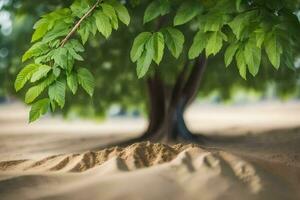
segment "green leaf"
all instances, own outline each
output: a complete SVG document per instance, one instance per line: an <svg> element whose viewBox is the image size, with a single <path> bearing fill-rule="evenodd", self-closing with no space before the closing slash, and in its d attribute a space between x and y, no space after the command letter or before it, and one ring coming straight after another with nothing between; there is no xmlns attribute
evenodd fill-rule
<svg viewBox="0 0 300 200"><path fill-rule="evenodd" d="M14 87L15 85L15 90L18 91L23 88L26 83L26 82L30 80L33 74L38 68L41 65L35 64L30 64L28 65L21 70L18 74L16 79L15 82Z"/></svg>
<svg viewBox="0 0 300 200"><path fill-rule="evenodd" d="M66 86L65 82L57 81L50 85L49 87L48 94L51 101L55 101L61 108L63 108L65 103L65 98Z"/></svg>
<svg viewBox="0 0 300 200"><path fill-rule="evenodd" d="M95 86L95 82L94 77L90 71L88 69L84 68L80 68L77 73L77 76L78 82L83 88L90 96L93 96Z"/></svg>
<svg viewBox="0 0 300 200"><path fill-rule="evenodd" d="M90 28L87 22L85 20L81 25L79 29L78 28L78 33L80 36L83 44L85 44L88 40L90 33Z"/></svg>
<svg viewBox="0 0 300 200"><path fill-rule="evenodd" d="M57 21L54 26L52 30L48 32L47 33L43 38L42 41L43 43L47 43L54 40L59 38L60 37L65 36L69 33L70 29L69 31L69 25L67 24L63 21Z"/></svg>
<svg viewBox="0 0 300 200"><path fill-rule="evenodd" d="M150 38L147 43L145 47L145 50L141 57L138 59L137 64L137 72L138 78L142 78L146 73L148 70L152 60L154 57L154 49L153 38Z"/></svg>
<svg viewBox="0 0 300 200"><path fill-rule="evenodd" d="M239 44L236 42L232 43L227 47L227 48L225 52L224 58L225 60L225 64L227 68L231 63L236 52L239 47Z"/></svg>
<svg viewBox="0 0 300 200"><path fill-rule="evenodd" d="M249 39L245 46L244 55L246 63L248 66L249 72L254 76L256 76L259 70L261 59L261 49L257 47L256 42L257 41L253 39Z"/></svg>
<svg viewBox="0 0 300 200"><path fill-rule="evenodd" d="M84 48L80 43L78 40L70 40L69 43L73 48L76 52L84 52Z"/></svg>
<svg viewBox="0 0 300 200"><path fill-rule="evenodd" d="M163 34L160 32L156 32L158 33L154 33L152 37L153 37L154 49L154 56L153 60L155 61L157 65L159 65L162 59L164 52L165 43Z"/></svg>
<svg viewBox="0 0 300 200"><path fill-rule="evenodd" d="M78 54L76 52L73 48L68 48L68 52L70 55L71 56L76 60L83 61L84 59Z"/></svg>
<svg viewBox="0 0 300 200"><path fill-rule="evenodd" d="M265 49L269 59L272 65L277 69L279 68L280 64L280 58L283 51L282 47L278 39L274 33L269 33L266 38L265 41Z"/></svg>
<svg viewBox="0 0 300 200"><path fill-rule="evenodd" d="M31 82L35 82L46 76L51 69L51 67L46 65L40 65L38 69L33 73L31 78Z"/></svg>
<svg viewBox="0 0 300 200"><path fill-rule="evenodd" d="M42 82L37 85L30 88L25 95L25 103L27 103L28 104L33 102L45 89L47 87L54 82L55 78L54 75L51 75Z"/></svg>
<svg viewBox="0 0 300 200"><path fill-rule="evenodd" d="M161 15L160 5L159 1L152 1L148 6L145 11L144 18L144 24L150 21L151 21Z"/></svg>
<svg viewBox="0 0 300 200"><path fill-rule="evenodd" d="M30 104L28 103L32 103L44 90L46 88L42 86L44 85L39 84L39 85L32 87L28 90L25 96L25 103Z"/></svg>
<svg viewBox="0 0 300 200"><path fill-rule="evenodd" d="M50 100L47 98L43 99L42 99L33 104L30 111L29 118L30 123L35 121L43 115L47 113L50 107Z"/></svg>
<svg viewBox="0 0 300 200"><path fill-rule="evenodd" d="M97 11L94 15L94 16L96 20L96 25L100 33L102 33L102 35L106 38L107 38L111 35L112 31L112 26L108 17L101 11Z"/></svg>
<svg viewBox="0 0 300 200"><path fill-rule="evenodd" d="M112 25L115 30L119 29L118 28L118 19L115 9L110 5L106 3L101 3L101 5L103 12L106 16L110 18L111 22Z"/></svg>
<svg viewBox="0 0 300 200"><path fill-rule="evenodd" d="M129 25L130 21L130 16L126 7L117 1L110 1L110 4L113 5L114 8L121 22L122 22L126 25Z"/></svg>
<svg viewBox="0 0 300 200"><path fill-rule="evenodd" d="M67 69L68 67L68 50L64 47L60 47L60 48L53 50L53 52L52 59L53 59L55 64L57 64L57 65L62 67L63 69Z"/></svg>
<svg viewBox="0 0 300 200"><path fill-rule="evenodd" d="M219 31L217 32L215 32L211 33L207 42L206 49L206 55L207 57L212 54L212 55L216 55L221 49L223 45L223 38Z"/></svg>
<svg viewBox="0 0 300 200"><path fill-rule="evenodd" d="M47 33L48 29L49 22L45 19L44 18L40 20L34 25L35 30L33 34L31 42L34 42L40 39Z"/></svg>
<svg viewBox="0 0 300 200"><path fill-rule="evenodd" d="M257 29L256 31L255 29L256 43L257 47L261 48L261 47L263 43L265 38L265 34L266 34L264 30L262 29Z"/></svg>
<svg viewBox="0 0 300 200"><path fill-rule="evenodd" d="M168 0L159 0L160 6L160 15L163 16L169 13L171 8L170 1Z"/></svg>
<svg viewBox="0 0 300 200"><path fill-rule="evenodd" d="M200 3L196 3L188 1L186 1L180 6L174 19L174 26L181 25L186 23L193 19L201 10Z"/></svg>
<svg viewBox="0 0 300 200"><path fill-rule="evenodd" d="M34 44L30 49L26 51L22 58L22 62L24 62L29 59L33 57L34 57L38 56L43 55L49 52L49 47L48 45L41 42L38 42Z"/></svg>
<svg viewBox="0 0 300 200"><path fill-rule="evenodd" d="M287 49L284 53L283 56L283 60L285 65L289 68L293 70L295 70L293 55L292 51L291 49Z"/></svg>
<svg viewBox="0 0 300 200"><path fill-rule="evenodd" d="M242 78L244 78L246 81L247 77L246 79L247 71L247 66L245 61L244 52L240 49L236 54L236 60L237 66L239 70L239 72Z"/></svg>
<svg viewBox="0 0 300 200"><path fill-rule="evenodd" d="M152 35L152 33L148 32L142 32L144 33L140 33L135 39L133 43L133 45L130 54L132 62L136 62L141 56L144 50L144 47L146 43L150 38Z"/></svg>
<svg viewBox="0 0 300 200"><path fill-rule="evenodd" d="M59 77L61 73L61 71L59 67L53 67L53 74L55 77Z"/></svg>
<svg viewBox="0 0 300 200"><path fill-rule="evenodd" d="M203 50L207 44L207 34L199 30L195 36L193 42L193 43L190 49L188 54L190 59L194 59L194 58L198 57Z"/></svg>
<svg viewBox="0 0 300 200"><path fill-rule="evenodd" d="M76 0L71 6L72 14L77 17L80 18L90 9L90 7L88 3L88 1L84 0Z"/></svg>
<svg viewBox="0 0 300 200"><path fill-rule="evenodd" d="M72 73L68 75L67 78L67 84L73 94L75 94L77 92L78 86L77 76L73 73Z"/></svg>
<svg viewBox="0 0 300 200"><path fill-rule="evenodd" d="M175 58L178 58L182 51L184 42L184 35L178 29L169 27L169 28L164 29L163 33L166 42L165 42L168 48L172 54Z"/></svg>
<svg viewBox="0 0 300 200"><path fill-rule="evenodd" d="M203 28L204 32L213 31L213 32L220 31L222 27L229 19L228 15L226 15L222 13L217 12L215 13L208 14L201 18L200 21L201 22L203 23Z"/></svg>
<svg viewBox="0 0 300 200"><path fill-rule="evenodd" d="M244 14L241 14L236 17L229 23L228 24L232 30L233 32L239 40L241 39L244 33L247 28L247 26L251 25L251 21L257 17L257 12L255 9L254 11L250 11Z"/></svg>

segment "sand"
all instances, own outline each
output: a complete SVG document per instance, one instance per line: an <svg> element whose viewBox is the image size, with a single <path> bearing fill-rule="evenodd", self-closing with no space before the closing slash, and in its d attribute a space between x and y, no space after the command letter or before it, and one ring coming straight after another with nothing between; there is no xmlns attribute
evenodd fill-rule
<svg viewBox="0 0 300 200"><path fill-rule="evenodd" d="M155 200L179 199L228 200L300 200L300 128L286 124L267 127L265 123L263 127L256 122L256 126L249 126L243 131L237 131L233 134L210 134L211 140L203 146L188 144L167 145L163 144L146 142L134 144L124 148L117 147L99 150L97 145L121 139L112 136L80 133L74 135L67 133L24 133L9 135L0 131L0 200L40 199L79 200L99 199L104 200L113 199L132 200L138 199ZM294 117L300 109L293 109ZM235 126L234 130L242 129L242 127ZM17 123L10 122L12 127ZM233 126L229 125L228 131ZM286 116L282 110L282 116ZM271 111L268 116L272 116ZM9 124L6 120L5 125Z"/></svg>

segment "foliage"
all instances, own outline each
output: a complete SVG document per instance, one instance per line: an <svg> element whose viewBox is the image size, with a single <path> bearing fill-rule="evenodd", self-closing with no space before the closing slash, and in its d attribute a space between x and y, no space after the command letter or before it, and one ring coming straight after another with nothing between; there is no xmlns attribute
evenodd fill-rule
<svg viewBox="0 0 300 200"><path fill-rule="evenodd" d="M290 0L274 1L256 0L252 1L244 0L225 0L207 1L203 0L185 1L154 0L147 3L143 15L143 24L134 40L130 54L131 60L137 64L136 70L139 79L152 72L153 65L160 65L169 54L180 62L185 59L183 51L188 48L188 58L193 61L203 52L209 59L222 54L225 65L229 66L234 61L241 76L246 80L248 70L252 76L257 76L265 56L277 71L281 65L294 69L293 63L299 42L300 28L299 20L294 13L298 11L299 2ZM66 92L69 90L76 95L79 85L92 97L97 80L87 68L81 68L80 62L85 60L83 54L89 48L86 44L99 32L106 40L113 34L113 30L132 31L128 9L135 11L139 10L142 3L138 1L132 1L122 4L115 0L95 1L76 0L67 8L60 8L43 16L34 26L35 30L32 37L33 46L24 54L22 61L31 62L19 72L15 84L16 91L22 89L29 80L33 86L29 88L25 96L25 102L31 104L35 114L31 115L31 121L37 119L44 111L48 101L51 109L55 111L56 105L61 107L65 105ZM125 29L118 23L121 22L130 27ZM132 13L132 20L135 26L136 15ZM189 45L189 38L193 34L193 41ZM44 99L43 103L37 100L39 96ZM74 27L80 22L78 28L73 33Z"/></svg>

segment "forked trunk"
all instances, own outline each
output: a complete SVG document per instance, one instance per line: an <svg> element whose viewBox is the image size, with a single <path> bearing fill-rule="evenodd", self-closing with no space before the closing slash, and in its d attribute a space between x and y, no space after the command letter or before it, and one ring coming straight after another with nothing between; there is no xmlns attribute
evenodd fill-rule
<svg viewBox="0 0 300 200"><path fill-rule="evenodd" d="M205 68L206 60L204 56L200 56L196 61L188 77L187 74L188 62L184 67L182 71L179 75L173 89L172 89L171 93L167 91L167 88L157 73L153 77L148 80L149 102L150 107L149 120L149 125L148 129L142 138L145 140L157 141L161 141L169 143L172 142L177 142L178 140L193 141L197 142L201 136L197 135L193 135L188 129L184 120L184 112L188 106L196 97L200 84L201 78Z"/></svg>
<svg viewBox="0 0 300 200"><path fill-rule="evenodd" d="M153 77L150 77L147 81L149 100L149 125L147 130L142 136L125 141L107 145L101 147L101 149L114 146L126 146L134 143L148 140L149 141L156 142L173 143L179 141L184 141L203 144L206 139L204 136L191 134L187 127L184 120L184 112L188 106L195 98L199 89L200 83L206 64L206 58L202 54L196 61L189 75L187 72L189 63L186 63L178 77L176 82L172 90L166 86L160 77L157 71Z"/></svg>

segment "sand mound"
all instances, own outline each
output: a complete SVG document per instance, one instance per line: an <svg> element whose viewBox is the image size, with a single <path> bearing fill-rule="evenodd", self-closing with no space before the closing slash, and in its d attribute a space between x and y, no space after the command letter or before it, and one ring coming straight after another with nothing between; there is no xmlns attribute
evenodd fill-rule
<svg viewBox="0 0 300 200"><path fill-rule="evenodd" d="M100 165L109 160L116 157L122 165L122 170L130 170L147 167L171 161L181 152L189 148L197 147L194 145L184 145L180 144L172 146L156 143L145 142L143 143L137 143L125 148L116 147L105 149L101 151L95 152L87 152L80 154L59 155L48 157L44 159L40 160L19 160L3 162L0 162L0 171L35 171L35 172L47 171L58 172L56 171L71 172L82 172L94 167Z"/></svg>
<svg viewBox="0 0 300 200"><path fill-rule="evenodd" d="M88 152L80 154L58 155L36 161L32 160L25 160L5 162L0 163L0 170L5 171L0 177L0 189L1 199L8 200L16 199L71 200L99 199L104 200L125 199L138 199L142 198L147 200L158 199L172 199L176 200L191 199L216 200L220 199L267 200L293 200L298 198L296 189L285 180L265 171L259 164L255 164L233 154L220 151L207 151L193 145L179 145L169 146L161 144L153 144L148 142L134 144L126 148L116 147L97 152Z"/></svg>

